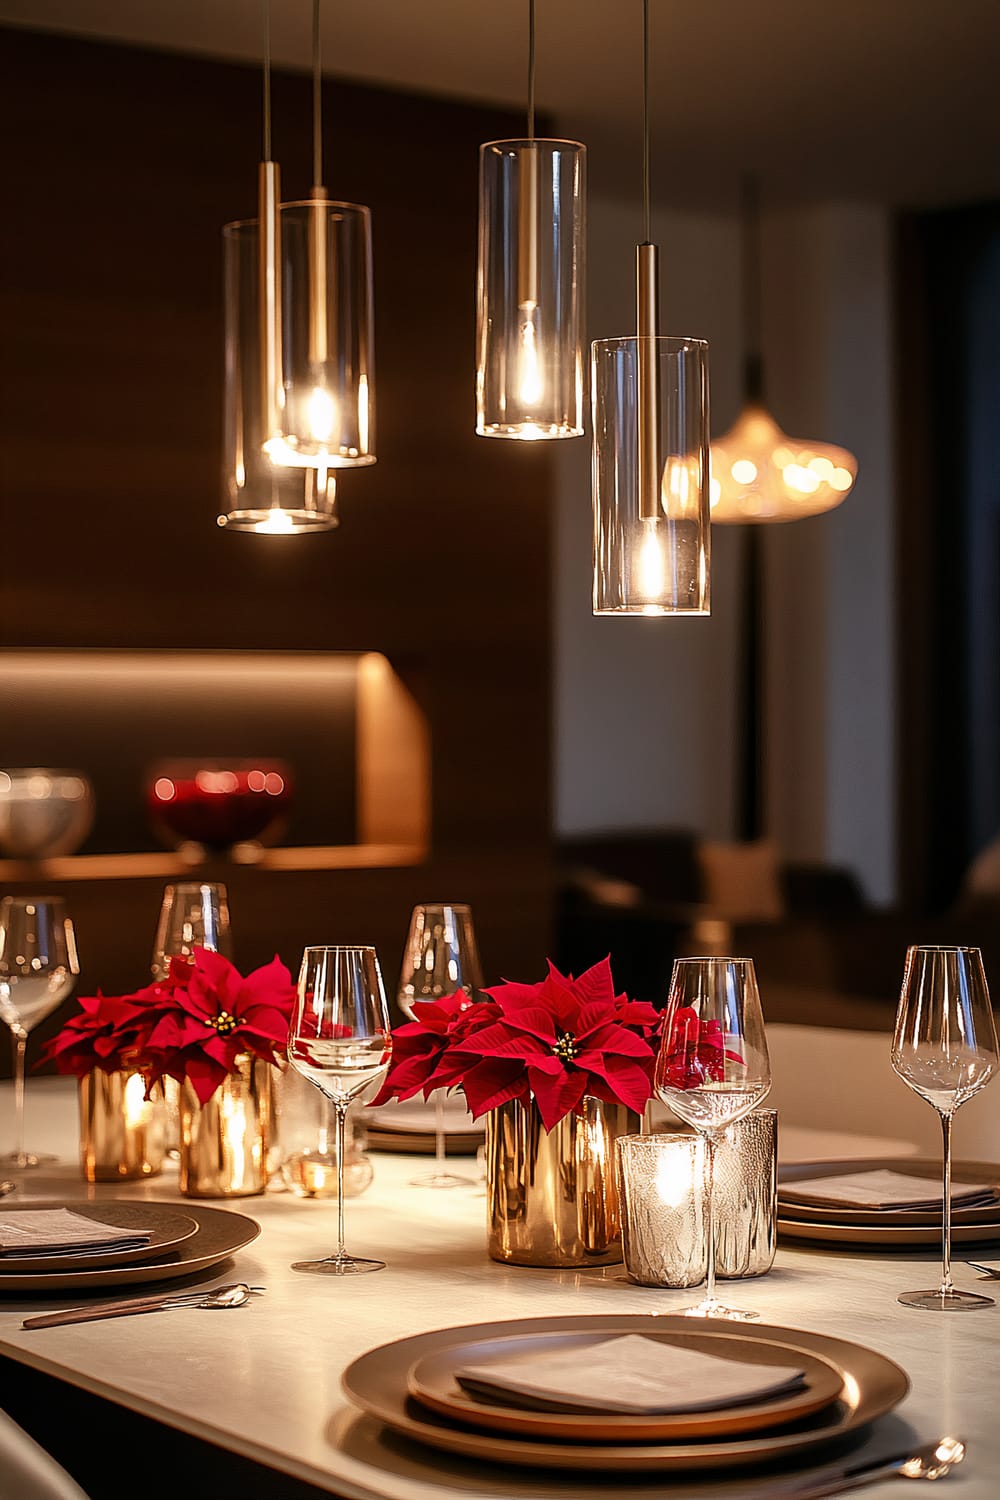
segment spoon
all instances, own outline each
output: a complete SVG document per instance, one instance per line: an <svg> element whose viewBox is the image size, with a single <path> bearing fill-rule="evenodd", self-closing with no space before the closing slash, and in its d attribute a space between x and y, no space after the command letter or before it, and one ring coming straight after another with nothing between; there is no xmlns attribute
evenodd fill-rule
<svg viewBox="0 0 1000 1500"><path fill-rule="evenodd" d="M28 1329L50 1327L120 1317L135 1314L189 1307L214 1310L227 1309L241 1306L248 1302L252 1294L262 1292L264 1288L252 1287L245 1283L235 1283L205 1291L182 1293L151 1298L104 1303L91 1307L35 1316L23 1320L22 1327Z"/></svg>
<svg viewBox="0 0 1000 1500"><path fill-rule="evenodd" d="M1000 1279L1000 1270L978 1263L967 1261L966 1264L972 1268L984 1274L983 1275L992 1279Z"/></svg>
<svg viewBox="0 0 1000 1500"><path fill-rule="evenodd" d="M10 1180L5 1180L0 1183L0 1198L4 1197L16 1190L17 1183Z"/></svg>
<svg viewBox="0 0 1000 1500"><path fill-rule="evenodd" d="M932 1481L945 1477L951 1469L962 1462L966 1453L966 1444L958 1438L947 1436L922 1446L912 1453L843 1468L799 1487L793 1486L772 1491L768 1500L815 1500L892 1477Z"/></svg>

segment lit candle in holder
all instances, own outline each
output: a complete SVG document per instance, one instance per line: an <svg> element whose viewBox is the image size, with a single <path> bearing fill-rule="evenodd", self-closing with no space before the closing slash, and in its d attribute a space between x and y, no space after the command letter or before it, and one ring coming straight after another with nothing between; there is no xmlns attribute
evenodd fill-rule
<svg viewBox="0 0 1000 1500"><path fill-rule="evenodd" d="M705 1278L707 1261L704 1218L706 1185L703 1138L693 1134L626 1136L618 1141L618 1169L625 1268L630 1279L641 1284L681 1288L696 1285ZM715 1155L714 1214L718 1276L736 1278L765 1274L773 1262L776 1243L776 1167L777 1111L763 1108L728 1127L720 1136Z"/></svg>

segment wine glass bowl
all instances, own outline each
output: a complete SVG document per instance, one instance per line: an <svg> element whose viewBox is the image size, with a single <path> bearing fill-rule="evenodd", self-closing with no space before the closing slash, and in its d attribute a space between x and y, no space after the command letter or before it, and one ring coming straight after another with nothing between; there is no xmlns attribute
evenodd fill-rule
<svg viewBox="0 0 1000 1500"><path fill-rule="evenodd" d="M707 1274L705 1298L697 1305L684 1310L685 1315L745 1320L758 1315L724 1306L715 1296L715 1239L712 1212L715 1143L727 1126L749 1114L768 1095L771 1079L764 1023L752 959L725 957L683 958L675 961L654 1075L654 1085L660 1100L701 1135L705 1141Z"/></svg>
<svg viewBox="0 0 1000 1500"><path fill-rule="evenodd" d="M338 1248L334 1255L314 1261L294 1263L292 1270L339 1276L383 1270L384 1261L351 1256L346 1250L344 1224L344 1166L347 1114L350 1102L386 1076L392 1044L388 1009L376 952L373 947L308 947L304 952L298 983L297 1000L289 1030L288 1057L290 1065L329 1099L335 1108L337 1128L338 1220Z"/></svg>
<svg viewBox="0 0 1000 1500"><path fill-rule="evenodd" d="M72 923L60 898L7 896L0 900L0 1017L11 1031L15 1105L15 1143L13 1152L1 1159L4 1165L22 1169L39 1165L42 1158L24 1150L24 1073L28 1033L64 1001L73 989L79 968Z"/></svg>
<svg viewBox="0 0 1000 1500"><path fill-rule="evenodd" d="M477 1000L482 983L481 967L470 907L464 904L421 903L412 910L396 998L401 1010L412 1019L414 1003L436 1001L463 991L471 1002ZM444 1090L435 1091L435 1165L433 1171L413 1178L413 1185L443 1188L472 1185L473 1180L448 1172L446 1158L445 1109Z"/></svg>
<svg viewBox="0 0 1000 1500"><path fill-rule="evenodd" d="M951 1141L953 1116L959 1107L991 1081L1000 1067L1000 1051L980 949L975 948L915 945L908 949L891 1050L891 1067L908 1086L936 1109L941 1119L943 1140L942 1279L939 1288L900 1294L899 1302L928 1310L955 1311L972 1310L993 1305L993 1298L957 1290L952 1283L950 1255L951 1219Z"/></svg>

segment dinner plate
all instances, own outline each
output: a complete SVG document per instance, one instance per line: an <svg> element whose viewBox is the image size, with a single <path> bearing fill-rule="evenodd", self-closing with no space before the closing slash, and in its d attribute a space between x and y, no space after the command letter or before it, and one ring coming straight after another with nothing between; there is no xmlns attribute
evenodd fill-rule
<svg viewBox="0 0 1000 1500"><path fill-rule="evenodd" d="M802 1163L778 1166L778 1215L784 1220L822 1224L891 1227L922 1227L936 1230L940 1236L942 1216L938 1209L881 1209L858 1205L817 1205L795 1199L795 1183L823 1176L853 1175L860 1171L885 1169L899 1171L940 1184L942 1179L941 1159L915 1158L881 1158L862 1160ZM967 1182L1000 1181L1000 1166L994 1163L961 1161L953 1164L953 1179L958 1183ZM1000 1202L976 1208L952 1207L952 1220L955 1225L996 1225L1000 1217Z"/></svg>
<svg viewBox="0 0 1000 1500"><path fill-rule="evenodd" d="M652 1442L762 1430L788 1424L813 1414L837 1399L843 1391L843 1374L830 1360L775 1342L752 1342L730 1329L693 1329L687 1319L687 1327L658 1340L738 1362L804 1370L805 1386L765 1400L695 1412L650 1414L574 1413L523 1408L499 1403L463 1390L456 1381L455 1370L509 1356L542 1355L573 1348L585 1359L590 1350L607 1339L606 1333L539 1333L456 1343L416 1361L408 1373L408 1391L423 1405L468 1426L544 1438L582 1442Z"/></svg>
<svg viewBox="0 0 1000 1500"><path fill-rule="evenodd" d="M191 1204L183 1210L196 1224L198 1231L162 1257L120 1266L60 1272L7 1272L0 1267L0 1296L8 1297L53 1292L82 1295L111 1286L140 1285L182 1278L215 1266L252 1242L260 1233L260 1225L248 1217L232 1211ZM151 1216L177 1212L176 1205L143 1201L141 1208ZM36 1208L60 1207L61 1202L39 1201L31 1205ZM114 1200L105 1200L101 1206L114 1206Z"/></svg>
<svg viewBox="0 0 1000 1500"><path fill-rule="evenodd" d="M162 1257L198 1232L198 1225L190 1215L164 1205L106 1200L99 1203L70 1201L43 1205L49 1208L65 1208L80 1216L129 1231L151 1231L149 1241L142 1246L124 1250L105 1250L91 1253L71 1252L9 1256L0 1256L0 1273L6 1268L19 1274L36 1271L56 1274L78 1270L118 1266ZM0 1211L0 1222L6 1214L38 1210L42 1205L33 1202L5 1204Z"/></svg>
<svg viewBox="0 0 1000 1500"><path fill-rule="evenodd" d="M436 1135L432 1132L427 1134L415 1132L395 1132L368 1127L368 1149L417 1154L433 1154L436 1150ZM477 1133L446 1133L446 1147L448 1155L475 1155L485 1139L485 1133L481 1131Z"/></svg>
<svg viewBox="0 0 1000 1500"><path fill-rule="evenodd" d="M844 1383L843 1398L821 1409L796 1430L693 1441L645 1444L555 1442L467 1429L421 1406L406 1390L407 1371L419 1360L460 1343L551 1333L578 1336L581 1332L604 1337L635 1333L655 1337L690 1331L690 1323L682 1317L638 1314L540 1318L443 1329L383 1345L353 1362L343 1374L343 1389L354 1403L395 1431L431 1447L492 1463L601 1472L736 1467L785 1457L833 1441L869 1423L897 1405L906 1395L910 1385L904 1370L883 1355L852 1342L810 1332L765 1325L728 1331L749 1344L774 1344L821 1357L840 1370Z"/></svg>
<svg viewBox="0 0 1000 1500"><path fill-rule="evenodd" d="M818 1244L833 1244L860 1245L878 1248L930 1245L941 1245L942 1225L914 1226L826 1222L820 1223L778 1216L777 1229L779 1238L811 1241ZM982 1224L952 1223L951 1239L953 1243L977 1244L1000 1240L1000 1222Z"/></svg>

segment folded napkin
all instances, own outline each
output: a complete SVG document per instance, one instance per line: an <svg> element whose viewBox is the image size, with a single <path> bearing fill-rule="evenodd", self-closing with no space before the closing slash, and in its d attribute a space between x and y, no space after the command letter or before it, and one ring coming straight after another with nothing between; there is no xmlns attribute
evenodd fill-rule
<svg viewBox="0 0 1000 1500"><path fill-rule="evenodd" d="M779 1197L782 1203L798 1203L815 1206L841 1206L893 1210L940 1209L943 1201L943 1184L925 1178L885 1169L817 1177L779 1185ZM953 1207L987 1206L1000 1198L996 1183L952 1183L951 1198Z"/></svg>
<svg viewBox="0 0 1000 1500"><path fill-rule="evenodd" d="M43 1210L24 1210L0 1213L0 1257L9 1260L27 1256L94 1253L139 1248L149 1243L152 1231L120 1228L93 1220L64 1208Z"/></svg>
<svg viewBox="0 0 1000 1500"><path fill-rule="evenodd" d="M798 1388L804 1383L804 1371L793 1367L743 1363L637 1335L625 1335L582 1349L578 1346L548 1355L522 1355L456 1369L456 1380L467 1391L500 1399L508 1405L549 1410L652 1415L703 1411L755 1403Z"/></svg>

